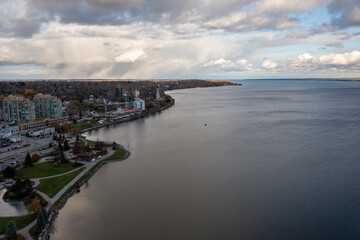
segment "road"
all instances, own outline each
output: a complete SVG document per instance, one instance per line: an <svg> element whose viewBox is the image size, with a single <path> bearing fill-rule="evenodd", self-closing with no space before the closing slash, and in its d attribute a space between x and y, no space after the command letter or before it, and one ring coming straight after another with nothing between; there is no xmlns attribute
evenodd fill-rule
<svg viewBox="0 0 360 240"><path fill-rule="evenodd" d="M20 144L13 144L9 147L3 148L0 149L1 150L6 152L0 153L0 170L4 169L12 163L17 161L21 164L25 159L26 153L30 153L30 155L35 154L35 153L41 156L53 151L55 149L51 148L48 148L50 142L52 142L53 146L57 144L56 142L52 140L52 136L48 136L48 137L42 139L32 138L22 136L22 143ZM6 150L15 146L23 145L27 145L25 144L31 144L30 146L13 150L8 151ZM69 140L69 144L75 141L75 139L71 138L67 140Z"/></svg>
<svg viewBox="0 0 360 240"><path fill-rule="evenodd" d="M84 169L81 173L80 173L69 183L62 189L52 198L51 198L47 195L46 194L35 189L35 191L39 194L48 202L47 209L48 211L56 201L77 181L89 171L94 165L98 163L98 161L93 161L95 162L81 162L85 164ZM29 235L29 230L34 226L36 225L36 220L24 228L18 230L18 234L20 234L25 237L25 239L30 240L32 239L30 233ZM78 168L61 174L45 177L39 178L35 178L31 179L34 183L34 188L40 184L40 180L43 179L52 178L60 176L65 175L78 170ZM106 158L111 156L115 151L111 150L105 155L100 159L106 159ZM5 235L0 235L0 239L1 238L5 237Z"/></svg>

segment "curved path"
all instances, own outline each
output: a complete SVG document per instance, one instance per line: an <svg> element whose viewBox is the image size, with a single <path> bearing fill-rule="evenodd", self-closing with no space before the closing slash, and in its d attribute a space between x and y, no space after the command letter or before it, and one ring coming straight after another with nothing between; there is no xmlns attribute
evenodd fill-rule
<svg viewBox="0 0 360 240"><path fill-rule="evenodd" d="M62 176L78 170L83 167L85 169L80 173L69 183L63 188L52 198L40 191L35 189L34 188L35 192L42 196L48 203L46 210L48 211L57 200L77 181L91 169L94 165L98 163L98 161L93 161L95 162L84 162L84 166L72 170L61 174L44 177L31 179L34 183L33 188L37 187L40 184L40 180ZM36 225L36 220L35 220L27 226L19 230L18 229L18 234L20 234L25 237L26 240L32 240L32 238L30 234L29 235L29 230ZM106 155L102 156L102 159L105 159L109 157L115 152L114 150L110 150ZM0 234L0 238L5 238L5 234L1 235Z"/></svg>

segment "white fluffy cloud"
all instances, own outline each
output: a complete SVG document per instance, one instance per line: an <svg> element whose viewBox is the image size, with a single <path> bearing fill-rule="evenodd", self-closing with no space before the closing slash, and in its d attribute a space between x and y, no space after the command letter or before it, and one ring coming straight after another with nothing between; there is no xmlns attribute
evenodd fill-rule
<svg viewBox="0 0 360 240"><path fill-rule="evenodd" d="M311 54L307 53L302 54L298 56L293 60L291 61L291 65L295 67L306 67L308 66L317 67L321 66L336 67L359 66L360 66L360 51L350 51L352 52L347 52L339 54L329 54L321 55L318 57L312 56Z"/></svg>
<svg viewBox="0 0 360 240"><path fill-rule="evenodd" d="M22 78L26 72L46 78L191 78L195 77L206 78L247 77L262 74L277 74L278 77L293 71L316 73L323 70L323 76L332 76L323 69L341 69L353 76L359 70L359 17L360 8L357 0L255 0L187 0L183 1L171 0L73 0L5 0L0 2L0 78ZM308 24L313 19L306 19L306 13L320 8L329 13L327 19L313 25Z"/></svg>
<svg viewBox="0 0 360 240"><path fill-rule="evenodd" d="M120 62L127 63L131 63L136 61L141 58L143 58L147 55L146 54L142 49L136 49L138 50L133 50L126 52L115 58L115 62L122 63Z"/></svg>
<svg viewBox="0 0 360 240"><path fill-rule="evenodd" d="M274 69L279 65L274 61L269 59L266 59L262 62L261 66L262 68L269 69Z"/></svg>
<svg viewBox="0 0 360 240"><path fill-rule="evenodd" d="M211 61L202 65L204 67L211 67L218 66L224 69L231 69L235 71L240 71L251 70L252 66L251 62L250 64L246 59L240 59L236 61L228 60L221 58L216 60L211 60Z"/></svg>

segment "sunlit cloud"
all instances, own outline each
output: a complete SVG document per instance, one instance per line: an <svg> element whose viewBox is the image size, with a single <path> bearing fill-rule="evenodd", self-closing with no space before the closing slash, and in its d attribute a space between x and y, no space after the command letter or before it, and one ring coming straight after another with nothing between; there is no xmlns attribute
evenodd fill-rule
<svg viewBox="0 0 360 240"><path fill-rule="evenodd" d="M168 0L73 0L5 0L0 3L0 78L24 78L24 73L29 72L29 77L54 78L210 78L236 78L259 77L269 74L274 77L286 76L294 72L326 77L334 77L334 71L353 76L358 73L360 41L360 7L356 0L296 0L292 1L280 0L231 0L227 1L213 0L182 1ZM323 17L317 14L318 9L322 9ZM306 13L315 19L305 19Z"/></svg>

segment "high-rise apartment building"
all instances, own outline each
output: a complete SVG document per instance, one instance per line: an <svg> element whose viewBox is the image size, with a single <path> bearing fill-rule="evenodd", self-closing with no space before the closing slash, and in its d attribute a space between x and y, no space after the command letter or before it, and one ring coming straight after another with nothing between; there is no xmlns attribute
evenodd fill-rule
<svg viewBox="0 0 360 240"><path fill-rule="evenodd" d="M45 94L37 94L32 101L21 96L13 95L4 98L3 103L4 121L8 123L31 123L38 119L49 119L58 118L62 117L62 102L57 98L53 96Z"/></svg>
<svg viewBox="0 0 360 240"><path fill-rule="evenodd" d="M30 100L25 98L21 96L10 95L10 96L4 98L3 102L4 120L5 122L10 123L31 123L31 122L35 121L36 116L35 115L35 110L34 105Z"/></svg>
<svg viewBox="0 0 360 240"><path fill-rule="evenodd" d="M40 94L42 93L35 95L33 101L35 109L36 118L58 118L62 116L62 104L61 100L53 96L46 94Z"/></svg>

